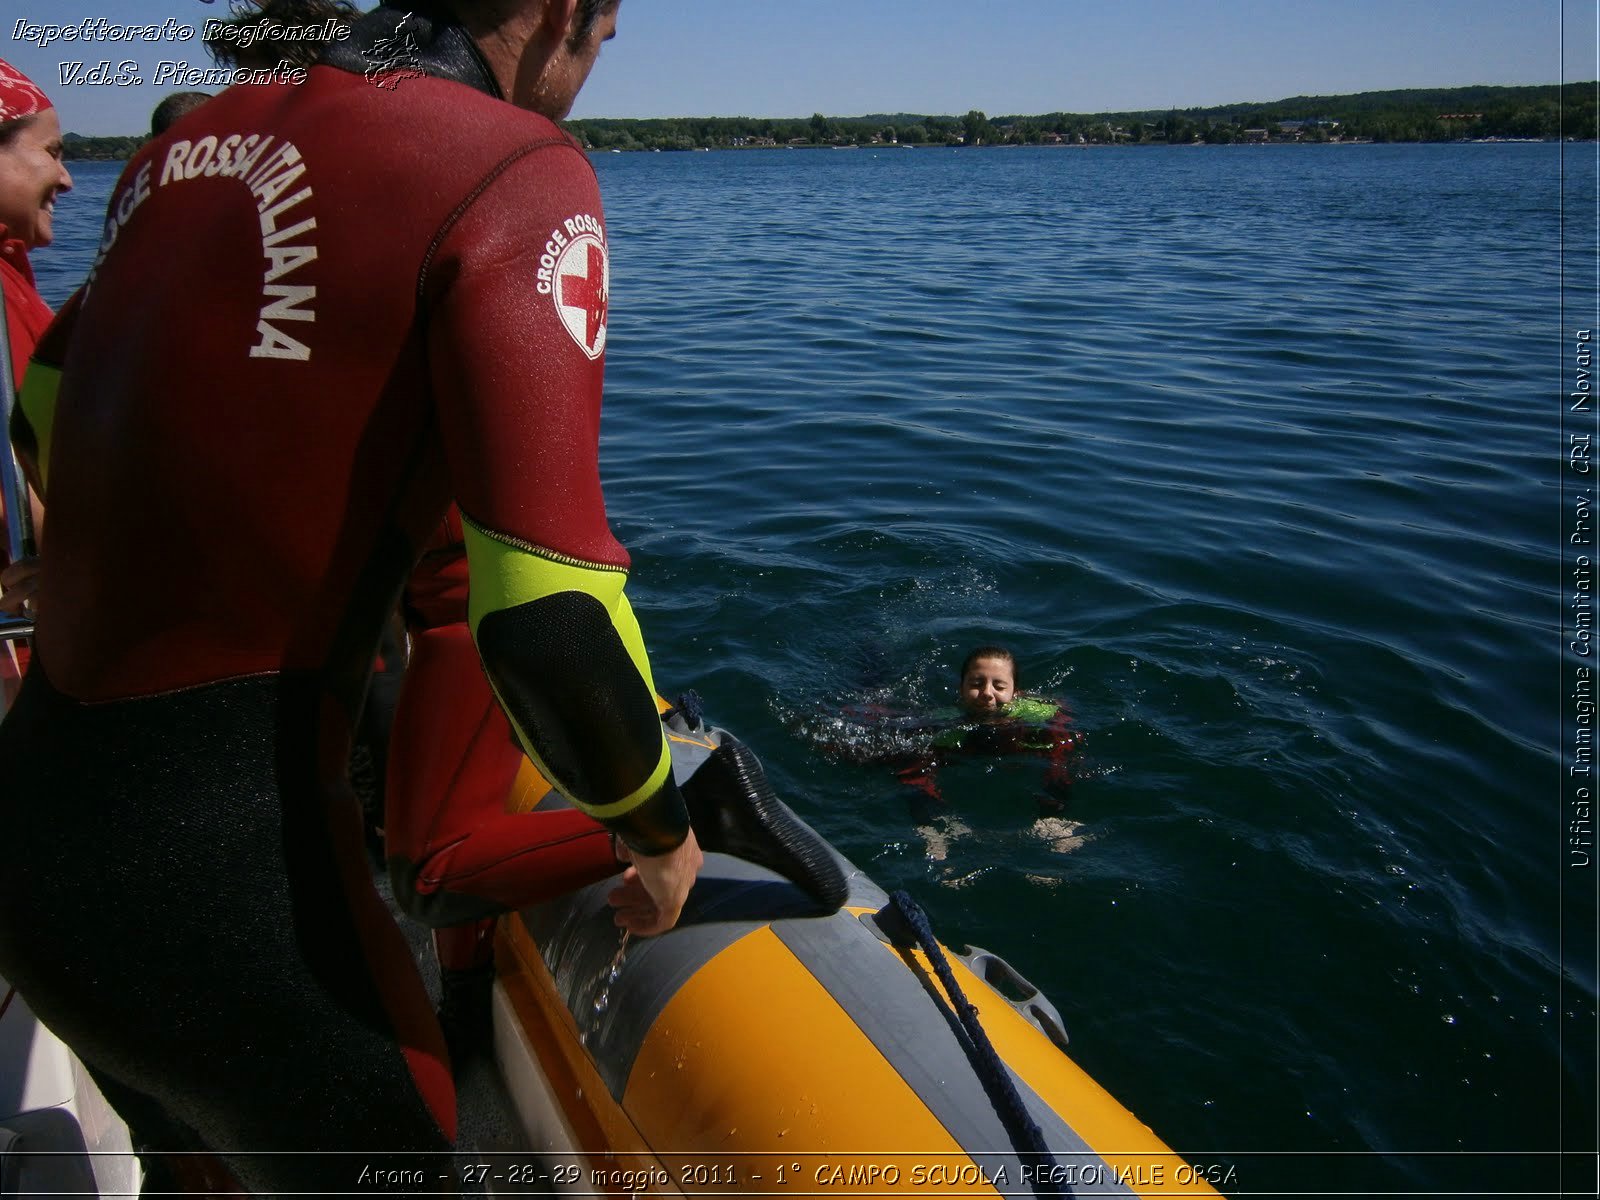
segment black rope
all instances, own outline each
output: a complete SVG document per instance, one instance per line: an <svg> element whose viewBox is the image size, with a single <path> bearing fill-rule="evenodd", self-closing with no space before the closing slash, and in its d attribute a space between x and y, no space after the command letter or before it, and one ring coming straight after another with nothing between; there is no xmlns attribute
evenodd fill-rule
<svg viewBox="0 0 1600 1200"><path fill-rule="evenodd" d="M687 690L679 696L676 707L676 711L682 714L692 730L700 730L703 726L704 717L703 712L703 703L697 692L693 690Z"/></svg>
<svg viewBox="0 0 1600 1200"><path fill-rule="evenodd" d="M1003 1063L979 1021L977 1008L969 1002L957 981L922 909L903 889L890 895L891 903L911 928L945 990L972 1045L978 1076L1016 1148L1029 1155L1040 1169L1034 1172L1033 1189L1039 1197L1063 1195L1063 1189L1054 1182L1056 1161L1046 1142L1042 1131L1027 1109Z"/></svg>

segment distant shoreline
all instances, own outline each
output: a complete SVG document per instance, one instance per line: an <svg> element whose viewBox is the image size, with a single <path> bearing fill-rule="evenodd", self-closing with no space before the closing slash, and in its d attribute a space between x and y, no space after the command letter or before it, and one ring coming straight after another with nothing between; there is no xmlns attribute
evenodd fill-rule
<svg viewBox="0 0 1600 1200"><path fill-rule="evenodd" d="M1112 149L1195 148L1213 148L1202 142L1176 143L1151 141L1136 144L1078 143L1036 146L1005 143L972 147L942 143L889 143L858 145L828 145L824 144L757 146L710 146L675 148L634 147L630 149L585 147L590 153L656 153L798 151L846 151L906 149L967 151L977 149L988 151L1026 149L1081 151ZM1283 141L1254 143L1233 143L1230 148L1243 149L1283 146L1455 145L1593 144L1597 139L1570 138L1493 138L1461 139L1450 142L1379 142L1372 139L1344 139L1299 143Z"/></svg>
<svg viewBox="0 0 1600 1200"><path fill-rule="evenodd" d="M888 144L877 146L836 146L816 145L800 146L659 148L637 147L630 149L584 147L589 155L666 153L675 154L708 152L737 154L780 151L883 150L909 149L934 151L949 150L968 152L979 150L987 152L1026 149L1078 151L1175 148L1171 143L1149 142L1130 147L1107 144L1078 144L1036 147L1005 145L968 147L939 144ZM1489 138L1470 139L1447 143L1380 143L1366 138L1303 144L1333 147L1351 147L1381 145L1502 145L1560 144L1564 139L1520 139ZM65 161L126 163L133 155L129 153L96 155L66 154ZM1295 145L1294 143L1240 143L1228 148L1240 151ZM1187 143L1174 146L1180 149L1218 149L1201 143ZM1572 144L1594 144L1596 139L1566 138L1564 142Z"/></svg>
<svg viewBox="0 0 1600 1200"><path fill-rule="evenodd" d="M907 143L871 145L733 146L655 148L638 146L629 149L585 147L586 152L596 156L611 153L622 154L715 152L720 153L748 153L790 151L890 151L901 149L937 151L986 152L1025 149L1076 151L1177 148L1182 149L1211 149L1226 148L1241 151L1300 145L1305 146L1348 147L1382 145L1518 145L1541 144L1594 144L1597 139L1513 138L1482 138L1450 142L1410 143L1387 143L1366 139L1331 140L1319 143L1270 142L1256 143L1235 143L1228 147L1208 146L1204 143L1180 143L1148 142L1122 146L1097 143L1026 146L1003 144L969 147L936 143L911 144ZM75 162L127 162L134 154L130 152L121 154L65 154L65 160Z"/></svg>
<svg viewBox="0 0 1600 1200"><path fill-rule="evenodd" d="M1456 143L1562 141L1590 142L1597 138L1596 81L1514 87L1486 86L1370 92L1336 96L1301 96L1276 101L1160 111L989 117L977 109L960 116L899 113L830 118L818 112L806 118L696 117L666 118L583 118L566 121L564 126L589 151L803 148L991 146L999 144L1080 147L1106 145ZM67 133L66 157L78 161L126 159L138 150L148 136L90 137Z"/></svg>

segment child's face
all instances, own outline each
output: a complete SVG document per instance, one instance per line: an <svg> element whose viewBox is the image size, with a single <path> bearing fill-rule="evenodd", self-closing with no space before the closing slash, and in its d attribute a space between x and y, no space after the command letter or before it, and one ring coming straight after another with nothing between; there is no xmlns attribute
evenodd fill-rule
<svg viewBox="0 0 1600 1200"><path fill-rule="evenodd" d="M1014 668L1011 662L1002 658L986 657L975 660L967 670L960 683L960 701L963 709L972 715L989 713L1002 708L1014 698Z"/></svg>

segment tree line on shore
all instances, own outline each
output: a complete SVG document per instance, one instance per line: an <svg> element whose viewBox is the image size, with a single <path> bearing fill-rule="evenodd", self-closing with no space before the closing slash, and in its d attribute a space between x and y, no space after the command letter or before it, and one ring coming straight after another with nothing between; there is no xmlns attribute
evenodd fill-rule
<svg viewBox="0 0 1600 1200"><path fill-rule="evenodd" d="M1559 85L1398 90L1339 96L1305 96L1271 102L1141 112L989 117L976 109L964 115L881 114L856 117L763 118L587 119L567 121L568 130L593 150L683 150L782 146L949 145L1120 145L1276 142L1443 142L1488 139L1596 139L1596 83ZM92 137L65 136L67 156L73 159L127 159L148 139L142 136Z"/></svg>
<svg viewBox="0 0 1600 1200"><path fill-rule="evenodd" d="M1265 103L1141 112L990 117L976 109L962 116L881 114L858 117L763 118L587 119L568 122L568 127L585 145L598 150L679 150L728 147L859 145L1222 144L1271 141L1443 142L1491 138L1512 139L1596 138L1595 83L1522 87L1482 87L1379 92L1345 96L1301 97Z"/></svg>

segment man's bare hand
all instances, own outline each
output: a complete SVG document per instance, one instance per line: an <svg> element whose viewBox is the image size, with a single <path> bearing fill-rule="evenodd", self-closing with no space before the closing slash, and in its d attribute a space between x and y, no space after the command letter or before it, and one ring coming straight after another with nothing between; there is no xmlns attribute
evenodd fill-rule
<svg viewBox="0 0 1600 1200"><path fill-rule="evenodd" d="M24 606L33 600L40 582L40 562L38 558L27 558L7 566L0 574L0 613L12 616L24 616Z"/></svg>
<svg viewBox="0 0 1600 1200"><path fill-rule="evenodd" d="M608 894L608 902L614 908L614 923L634 935L647 936L665 932L676 924L686 897L703 863L703 856L692 829L683 843L674 850L659 856L633 855L623 843L616 844L619 858L632 864L621 875L619 885Z"/></svg>

